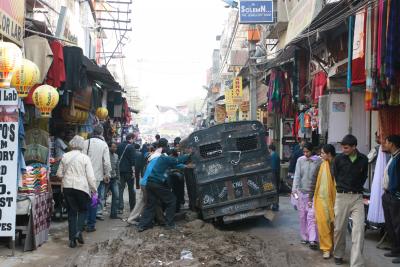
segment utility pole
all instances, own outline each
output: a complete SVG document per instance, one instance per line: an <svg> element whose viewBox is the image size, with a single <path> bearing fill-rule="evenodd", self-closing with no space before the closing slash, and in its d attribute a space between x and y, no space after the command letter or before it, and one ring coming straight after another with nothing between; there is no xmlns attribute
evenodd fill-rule
<svg viewBox="0 0 400 267"><path fill-rule="evenodd" d="M256 48L256 44L253 40L249 40L249 67L250 89L250 97L249 101L250 107L250 120L257 120L257 71L254 56Z"/></svg>

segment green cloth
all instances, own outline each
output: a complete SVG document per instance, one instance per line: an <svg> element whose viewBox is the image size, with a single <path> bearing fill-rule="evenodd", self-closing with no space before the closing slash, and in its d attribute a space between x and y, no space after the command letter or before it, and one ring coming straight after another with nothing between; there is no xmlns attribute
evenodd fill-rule
<svg viewBox="0 0 400 267"><path fill-rule="evenodd" d="M357 154L352 154L354 155L350 155L349 157L352 163L354 163L357 158Z"/></svg>

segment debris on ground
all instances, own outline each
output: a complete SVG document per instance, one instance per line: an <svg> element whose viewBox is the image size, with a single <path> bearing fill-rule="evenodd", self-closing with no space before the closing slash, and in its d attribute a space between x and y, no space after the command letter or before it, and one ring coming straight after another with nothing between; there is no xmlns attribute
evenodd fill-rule
<svg viewBox="0 0 400 267"><path fill-rule="evenodd" d="M257 237L242 233L218 230L213 225L197 219L187 223L179 223L177 230L166 230L160 227L155 227L144 232L138 233L134 227L130 227L117 238L103 242L97 243L86 248L82 246L82 252L66 266L93 266L104 267L119 266L123 267L134 266L250 266L264 266L268 265L264 256L266 247L263 241Z"/></svg>

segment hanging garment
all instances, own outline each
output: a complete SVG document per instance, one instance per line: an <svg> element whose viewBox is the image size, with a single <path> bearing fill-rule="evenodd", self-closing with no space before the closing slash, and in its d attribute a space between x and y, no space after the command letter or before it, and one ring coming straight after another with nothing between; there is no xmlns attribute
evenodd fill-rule
<svg viewBox="0 0 400 267"><path fill-rule="evenodd" d="M64 59L63 47L61 43L57 41L52 41L50 44L51 49L53 53L53 62L47 74L47 78L46 83L53 86L54 87L59 88L65 80L66 78L65 70Z"/></svg>
<svg viewBox="0 0 400 267"><path fill-rule="evenodd" d="M329 161L324 160L321 164L319 169L317 178L315 191L314 196L314 202L315 212L320 245L320 249L325 252L326 251L332 251L333 247L334 219L334 210L336 194L336 188L334 180L332 176L330 165Z"/></svg>
<svg viewBox="0 0 400 267"><path fill-rule="evenodd" d="M396 73L400 68L400 33L399 29L400 21L400 1L391 1L390 6L390 11L388 19L388 23L386 45L386 53L385 58L386 70L386 74L389 84L395 84Z"/></svg>
<svg viewBox="0 0 400 267"><path fill-rule="evenodd" d="M388 157L387 153L383 152L381 146L380 146L376 163L375 168L372 184L368 214L367 220L371 222L378 224L385 223L384 216L382 205L382 196L384 192L383 187L383 180L385 168L388 161Z"/></svg>
<svg viewBox="0 0 400 267"><path fill-rule="evenodd" d="M30 144L29 146L28 144L24 155L26 163L28 164L33 163L40 163L47 164L48 159L48 155L49 149L39 144Z"/></svg>
<svg viewBox="0 0 400 267"><path fill-rule="evenodd" d="M373 89L372 74L372 7L368 7L367 11L366 26L366 33L365 31L366 39L366 44L365 63L366 83L365 104L365 110L369 111L372 110Z"/></svg>
<svg viewBox="0 0 400 267"><path fill-rule="evenodd" d="M27 145L34 144L39 144L43 146L48 148L49 146L49 133L43 130L39 129L31 129L25 132L25 140Z"/></svg>
<svg viewBox="0 0 400 267"><path fill-rule="evenodd" d="M290 80L286 72L283 77L284 81L283 82L283 86L284 86L282 94L282 101L281 106L282 114L286 117L293 117L292 98L291 89Z"/></svg>
<svg viewBox="0 0 400 267"><path fill-rule="evenodd" d="M325 72L323 71L321 71L315 74L312 82L312 86L311 97L314 104L318 104L319 97L323 95L327 85L327 76Z"/></svg>
<svg viewBox="0 0 400 267"><path fill-rule="evenodd" d="M45 38L35 35L28 37L24 39L24 55L26 59L30 60L36 64L40 71L39 83L43 83L44 80L52 63L53 59L53 53L48 42Z"/></svg>
<svg viewBox="0 0 400 267"><path fill-rule="evenodd" d="M63 48L64 58L64 63L66 75L66 80L63 86L63 90L70 91L74 91L82 89L87 87L87 79L86 68L83 62L83 50L78 47L66 46Z"/></svg>
<svg viewBox="0 0 400 267"><path fill-rule="evenodd" d="M364 84L366 80L365 75L365 37L366 15L366 11L356 14L354 33L353 50L352 74L352 85Z"/></svg>

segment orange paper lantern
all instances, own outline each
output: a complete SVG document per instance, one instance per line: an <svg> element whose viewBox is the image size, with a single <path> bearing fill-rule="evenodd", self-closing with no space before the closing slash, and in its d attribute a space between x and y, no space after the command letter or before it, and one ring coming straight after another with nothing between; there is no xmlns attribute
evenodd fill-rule
<svg viewBox="0 0 400 267"><path fill-rule="evenodd" d="M55 107L58 103L59 99L59 95L56 89L53 87L49 85L41 85L34 91L33 96L33 100L34 104L39 110L42 116L43 117L47 118L51 116L51 112Z"/></svg>
<svg viewBox="0 0 400 267"><path fill-rule="evenodd" d="M22 59L22 63L14 70L14 73L11 80L11 86L15 88L17 90L19 98L23 98L27 97L29 92L32 87L33 86L39 82L40 72L36 64L31 61L26 59Z"/></svg>
<svg viewBox="0 0 400 267"><path fill-rule="evenodd" d="M21 64L22 56L22 51L18 46L13 43L0 41L0 88L9 88L12 76L15 69Z"/></svg>

